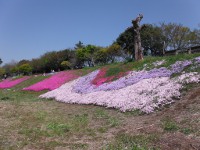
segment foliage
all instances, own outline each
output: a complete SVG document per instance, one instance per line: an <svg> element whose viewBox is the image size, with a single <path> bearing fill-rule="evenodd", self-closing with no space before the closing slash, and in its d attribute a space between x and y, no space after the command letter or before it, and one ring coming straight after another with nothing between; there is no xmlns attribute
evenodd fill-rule
<svg viewBox="0 0 200 150"><path fill-rule="evenodd" d="M106 51L108 58L111 62L112 63L114 63L116 58L116 57L120 57L122 54L120 45L116 43L114 43L108 47Z"/></svg>
<svg viewBox="0 0 200 150"><path fill-rule="evenodd" d="M29 75L32 71L32 67L28 64L21 64L23 65L19 66L19 72L23 74L24 75Z"/></svg>
<svg viewBox="0 0 200 150"><path fill-rule="evenodd" d="M63 61L67 61L72 64L70 65L73 67L74 64L73 59L75 56L75 52L69 49L64 49L66 50L56 51L48 52L41 56L40 58L36 59L32 59L32 61L30 63L33 69L33 73L38 73L51 72L51 70L53 70L57 71L65 69L61 64Z"/></svg>
<svg viewBox="0 0 200 150"><path fill-rule="evenodd" d="M159 56L157 55L161 56L162 55L163 47L163 43L164 45L163 40L164 42L165 38L162 34L162 30L158 27L154 25L149 24L145 24L145 26L141 32L142 44L143 50L144 48L143 52L144 50L144 55L149 55L148 52L149 51L150 51L152 56Z"/></svg>
<svg viewBox="0 0 200 150"><path fill-rule="evenodd" d="M85 65L91 67L95 66L95 54L99 49L99 47L92 45L87 45L83 47L76 50L76 55L77 57L80 61L81 62Z"/></svg>
<svg viewBox="0 0 200 150"><path fill-rule="evenodd" d="M1 58L0 57L0 66L3 62Z"/></svg>
<svg viewBox="0 0 200 150"><path fill-rule="evenodd" d="M61 66L65 69L70 69L72 65L69 61L63 61L61 64Z"/></svg>
<svg viewBox="0 0 200 150"><path fill-rule="evenodd" d="M108 63L109 61L107 50L107 48L101 48L100 50L96 52L94 58L95 56L95 63L98 64L103 65Z"/></svg>
<svg viewBox="0 0 200 150"><path fill-rule="evenodd" d="M5 73L5 68L4 70L1 66L0 69L0 77L4 75Z"/></svg>
<svg viewBox="0 0 200 150"><path fill-rule="evenodd" d="M130 28L127 28L124 32L120 34L118 38L116 39L116 43L120 45L124 50L127 58L130 57L132 60L134 57L134 50L133 52L134 48L134 41L133 43L134 39L134 31L133 27L128 27Z"/></svg>
<svg viewBox="0 0 200 150"><path fill-rule="evenodd" d="M150 51L152 56L161 55L162 55L163 51L163 50L174 49L180 49L187 48L191 46L195 46L200 44L200 31L196 29L192 31L189 28L179 24L171 23L167 24L163 23L160 26L148 24L145 24L141 31L142 47L143 47L144 55L147 55L149 50ZM124 49L127 58L134 58L134 42L133 44L134 38L134 31L133 27L128 27L124 32L120 34L116 40L116 44L117 43Z"/></svg>
<svg viewBox="0 0 200 150"><path fill-rule="evenodd" d="M162 31L162 33L165 38L165 48L168 49L181 49L188 48L190 46L195 46L199 44L200 44L200 40L197 34L197 32L198 30L191 31L189 28L182 25L181 24L171 23L168 24L162 23L160 27L160 28Z"/></svg>

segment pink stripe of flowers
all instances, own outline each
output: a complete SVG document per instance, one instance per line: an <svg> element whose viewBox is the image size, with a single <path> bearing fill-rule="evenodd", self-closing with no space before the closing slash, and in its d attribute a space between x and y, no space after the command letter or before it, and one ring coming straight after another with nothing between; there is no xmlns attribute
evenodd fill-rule
<svg viewBox="0 0 200 150"><path fill-rule="evenodd" d="M31 77L26 77L28 76L17 79L11 80L12 79L7 79L1 82L0 83L0 88L2 89L6 88L10 88L26 80L30 78Z"/></svg>
<svg viewBox="0 0 200 150"><path fill-rule="evenodd" d="M127 73L123 72L121 72L113 76L105 77L107 69L106 68L102 68L99 72L95 78L95 79L92 80L91 83L97 86L99 86L103 84L104 83L112 82L114 79L118 79L122 77L123 76L128 74L128 71Z"/></svg>
<svg viewBox="0 0 200 150"><path fill-rule="evenodd" d="M78 78L78 76L73 72L75 71L64 71L59 73L58 73L46 79L45 79L42 81L30 86L23 89L24 90L36 91L49 90L53 90L59 87L66 82L67 82L76 78Z"/></svg>

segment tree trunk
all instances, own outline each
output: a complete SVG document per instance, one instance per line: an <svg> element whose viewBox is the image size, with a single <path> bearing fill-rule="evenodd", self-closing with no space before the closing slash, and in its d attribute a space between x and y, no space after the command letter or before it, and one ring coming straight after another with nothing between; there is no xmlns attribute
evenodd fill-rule
<svg viewBox="0 0 200 150"><path fill-rule="evenodd" d="M135 59L136 61L141 60L143 60L143 53L141 43L141 39L140 32L141 28L139 24L143 17L143 16L142 14L138 14L140 15L134 20L132 22L134 30L134 45L135 55Z"/></svg>

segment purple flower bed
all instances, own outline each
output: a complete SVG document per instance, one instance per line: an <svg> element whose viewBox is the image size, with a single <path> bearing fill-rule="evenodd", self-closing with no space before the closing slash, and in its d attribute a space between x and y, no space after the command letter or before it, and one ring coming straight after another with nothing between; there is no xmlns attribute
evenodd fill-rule
<svg viewBox="0 0 200 150"><path fill-rule="evenodd" d="M183 71L184 68L192 64L192 61L186 60L184 61L178 61L174 64L173 64L170 66L171 68L172 75L174 73L181 73L179 72Z"/></svg>
<svg viewBox="0 0 200 150"><path fill-rule="evenodd" d="M64 71L66 72L62 72L55 74L48 78L43 80L43 81L37 83L28 87L24 88L23 90L37 91L48 90L53 90L59 87L66 82L67 82L74 79L78 77L74 72L75 71Z"/></svg>
<svg viewBox="0 0 200 150"><path fill-rule="evenodd" d="M95 78L99 71L99 70L93 72L83 77L81 77L77 83L73 88L74 92L81 93L89 93L98 91L102 91L115 90L129 86L138 82L144 79L154 78L159 77L169 77L174 73L178 73L182 71L185 67L191 65L192 63L192 62L187 60L185 61L178 61L170 66L170 69L168 69L164 67L159 68L155 68L149 71L144 71L146 70L136 72L134 71L130 72L128 75L110 83L106 83L99 85L101 86L96 86L92 84L92 80Z"/></svg>
<svg viewBox="0 0 200 150"><path fill-rule="evenodd" d="M0 89L10 88L26 80L30 78L31 77L29 77L25 76L27 77L17 78L19 79L15 79L11 80L13 79L8 79L4 80L1 82L0 83Z"/></svg>
<svg viewBox="0 0 200 150"><path fill-rule="evenodd" d="M196 61L194 62L200 64L200 56L198 58L197 56L194 60Z"/></svg>

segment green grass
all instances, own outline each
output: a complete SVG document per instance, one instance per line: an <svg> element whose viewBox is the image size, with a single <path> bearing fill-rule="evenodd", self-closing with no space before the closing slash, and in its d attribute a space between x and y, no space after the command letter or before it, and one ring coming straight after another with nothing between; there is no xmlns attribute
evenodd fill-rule
<svg viewBox="0 0 200 150"><path fill-rule="evenodd" d="M162 122L162 126L165 131L172 131L173 132L179 130L179 127L177 123L171 119L169 118L165 118Z"/></svg>
<svg viewBox="0 0 200 150"><path fill-rule="evenodd" d="M122 134L118 134L115 138L114 142L107 145L103 150L125 150L123 149L132 150L147 150L154 149L154 150L157 148L149 146L149 143L154 142L157 140L158 140L159 136L155 134L147 135L141 135L143 134L137 135L131 135L123 133Z"/></svg>

